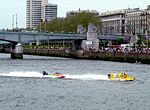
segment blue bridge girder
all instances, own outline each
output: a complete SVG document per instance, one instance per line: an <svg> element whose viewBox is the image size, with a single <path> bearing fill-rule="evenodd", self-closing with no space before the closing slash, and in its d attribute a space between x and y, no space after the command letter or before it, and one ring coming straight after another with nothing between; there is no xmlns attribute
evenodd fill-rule
<svg viewBox="0 0 150 110"><path fill-rule="evenodd" d="M8 43L17 44L19 42L13 41L2 39L0 39L0 41L6 41Z"/></svg>
<svg viewBox="0 0 150 110"><path fill-rule="evenodd" d="M0 32L0 40L12 42L16 43L14 42L26 43L35 41L50 40L70 40L74 41L75 40L85 40L87 39L86 35L74 34L69 34L53 33L46 33L30 32ZM122 38L127 41L128 39L128 37L127 36L117 35L100 35L99 34L98 39L103 40L117 40L118 38Z"/></svg>
<svg viewBox="0 0 150 110"><path fill-rule="evenodd" d="M48 40L82 40L86 39L86 35L72 34L67 34L51 33L41 33L25 32L0 32L0 40L12 42L17 42L24 43L32 41Z"/></svg>

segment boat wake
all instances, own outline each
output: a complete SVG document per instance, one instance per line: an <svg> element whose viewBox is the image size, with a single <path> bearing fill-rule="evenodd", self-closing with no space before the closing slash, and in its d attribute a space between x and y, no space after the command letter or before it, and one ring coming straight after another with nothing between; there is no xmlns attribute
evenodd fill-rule
<svg viewBox="0 0 150 110"><path fill-rule="evenodd" d="M65 78L68 79L73 79L86 80L109 80L107 75L103 75L91 74L75 75L67 75L69 74L65 75Z"/></svg>
<svg viewBox="0 0 150 110"><path fill-rule="evenodd" d="M66 77L63 79L67 79L82 80L109 80L107 75L102 75L92 74L88 74L76 75L62 74ZM22 77L31 78L29 77L34 78L46 78L44 77L48 78L46 77L55 78L57 77L45 76L43 76L43 74L39 72L31 71L33 72L14 72L4 73L0 74L0 76L13 77Z"/></svg>
<svg viewBox="0 0 150 110"><path fill-rule="evenodd" d="M32 71L33 72L14 72L4 73L0 74L0 76L5 76L8 77L6 76L11 77L43 77L43 75L41 73Z"/></svg>

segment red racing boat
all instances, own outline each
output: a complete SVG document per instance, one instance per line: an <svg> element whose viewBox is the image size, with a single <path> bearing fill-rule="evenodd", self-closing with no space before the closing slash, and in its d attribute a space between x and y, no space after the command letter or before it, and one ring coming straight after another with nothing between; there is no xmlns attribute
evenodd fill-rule
<svg viewBox="0 0 150 110"><path fill-rule="evenodd" d="M54 78L61 78L59 79L64 78L66 77L60 73L57 72L52 74L50 73L46 73L48 72L43 71L43 76Z"/></svg>

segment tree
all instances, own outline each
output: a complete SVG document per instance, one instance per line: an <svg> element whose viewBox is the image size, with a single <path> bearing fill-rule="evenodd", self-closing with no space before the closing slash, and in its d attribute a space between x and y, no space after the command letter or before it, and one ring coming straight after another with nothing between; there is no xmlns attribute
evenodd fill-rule
<svg viewBox="0 0 150 110"><path fill-rule="evenodd" d="M46 28L47 26L47 31L50 32L60 32L71 33L69 32L73 33L76 33L78 25L81 25L87 29L89 23L92 23L96 25L99 30L101 27L101 22L100 18L96 16L93 14L91 14L83 12L83 13L78 14L74 16L70 16L65 18L57 18L53 20L48 22ZM44 23L42 23L42 29L44 32ZM40 27L39 25L37 29L39 30L39 26Z"/></svg>
<svg viewBox="0 0 150 110"><path fill-rule="evenodd" d="M136 43L139 47L141 46L142 42L142 35L137 35L138 39Z"/></svg>
<svg viewBox="0 0 150 110"><path fill-rule="evenodd" d="M123 43L124 43L123 38L118 38L117 41L118 46L119 45Z"/></svg>

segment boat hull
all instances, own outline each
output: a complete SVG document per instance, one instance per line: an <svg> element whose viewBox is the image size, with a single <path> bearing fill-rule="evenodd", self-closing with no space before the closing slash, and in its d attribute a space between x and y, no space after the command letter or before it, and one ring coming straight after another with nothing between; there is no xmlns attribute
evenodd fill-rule
<svg viewBox="0 0 150 110"><path fill-rule="evenodd" d="M65 78L65 76L61 74L57 74L59 73L55 74L47 74L42 76L44 77L57 78L61 79L64 78Z"/></svg>
<svg viewBox="0 0 150 110"><path fill-rule="evenodd" d="M133 81L137 79L134 77L128 76L130 75L125 76L121 73L117 74L108 74L108 76L109 80L113 80L124 81Z"/></svg>
<svg viewBox="0 0 150 110"><path fill-rule="evenodd" d="M59 79L64 78L66 77L60 73L57 72L52 74L45 71L43 71L43 76L46 77L57 78L61 78Z"/></svg>

